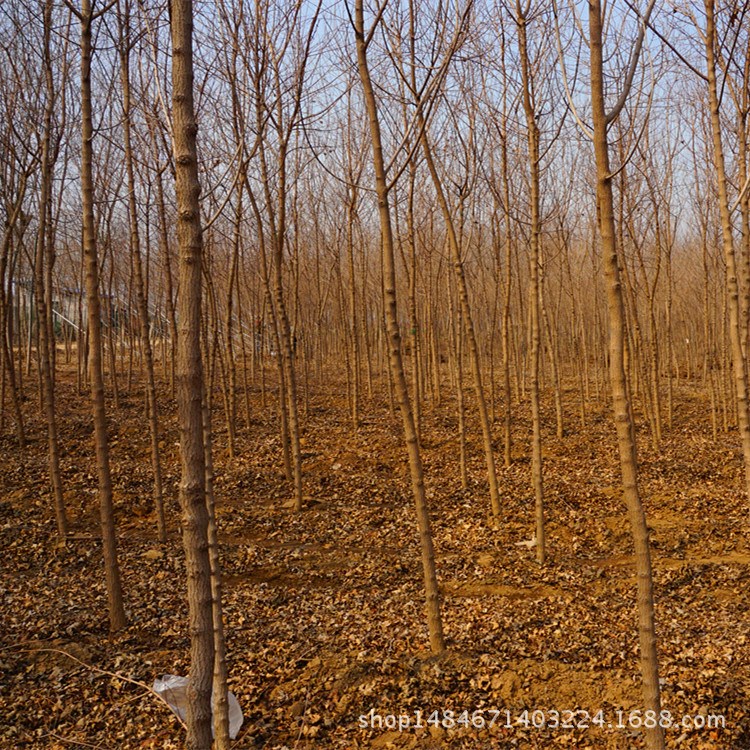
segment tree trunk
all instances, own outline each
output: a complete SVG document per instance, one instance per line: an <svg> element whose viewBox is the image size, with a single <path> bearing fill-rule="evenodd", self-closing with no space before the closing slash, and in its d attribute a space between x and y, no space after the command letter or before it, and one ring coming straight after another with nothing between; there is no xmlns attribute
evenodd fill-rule
<svg viewBox="0 0 750 750"><path fill-rule="evenodd" d="M126 625L117 553L105 405L99 289L99 272L94 211L92 166L93 137L91 84L92 38L92 15L89 0L82 0L81 23L81 115L82 119L81 182L83 209L83 245L85 259L89 338L89 374L97 463L102 536L111 631L117 631Z"/></svg>
<svg viewBox="0 0 750 750"><path fill-rule="evenodd" d="M121 73L123 92L123 116L124 148L127 177L129 220L130 224L130 247L133 260L140 329L141 344L145 358L147 381L147 395L148 415L151 443L151 454L154 483L153 494L154 506L157 518L157 528L160 542L166 542L167 538L162 489L162 476L159 449L160 436L153 355L149 332L149 319L148 306L143 275L136 198L136 191L131 140L131 102L129 64L129 54L131 49L129 3L125 2L125 16L121 20L120 38Z"/></svg>
<svg viewBox="0 0 750 750"><path fill-rule="evenodd" d="M48 287L45 291L45 262L51 254L46 244L50 241L49 225L47 219L51 205L51 195L53 163L54 158L51 152L52 122L55 100L54 84L50 48L52 1L46 0L44 12L45 21L44 30L45 43L44 52L44 63L47 100L45 104L41 164L41 180L38 219L39 223L37 238L34 281L41 352L40 361L43 400L47 424L49 464L49 469L59 540L64 543L68 527L61 480L54 388L54 364L52 350L55 344L54 337L47 322L50 309L47 302L52 299L52 290Z"/></svg>
<svg viewBox="0 0 750 750"><path fill-rule="evenodd" d="M437 200L441 210L446 227L449 247L457 282L459 302L465 328L468 350L481 426L490 493L491 510L494 518L498 519L500 515L500 501L492 440L492 433L482 380L480 356L462 260L454 222L433 158L427 135L426 126L421 111L422 103L417 101L417 125L421 133L421 144L436 193Z"/></svg>
<svg viewBox="0 0 750 750"><path fill-rule="evenodd" d="M173 51L173 146L176 171L177 233L179 248L179 269L177 390L180 431L182 532L186 560L191 648L190 684L188 689L187 750L209 750L212 744L211 723L211 703L214 661L214 630L211 568L208 549L209 516L206 503L205 466L202 402L204 384L200 342L202 261L203 247L199 199L200 191L196 145L197 126L193 101L192 0L172 0L171 28Z"/></svg>
<svg viewBox="0 0 750 750"><path fill-rule="evenodd" d="M212 426L211 409L204 381L202 403L202 418L205 460L206 504L208 515L208 539L211 573L214 657L213 683L212 696L215 750L227 750L230 746L228 716L226 647L223 627L221 570L218 539L218 531L215 511L214 472L212 454Z"/></svg>
<svg viewBox="0 0 750 750"><path fill-rule="evenodd" d="M608 123L605 111L603 65L602 21L601 0L590 0L589 12L591 96L594 146L597 176L596 191L598 207L599 227L607 289L609 321L609 355L610 377L624 497L628 512L635 549L641 666L645 709L653 711L659 716L661 708L653 594L653 582L648 530L637 483L637 460L634 428L625 371L625 318L621 284L618 251L615 234L614 209L607 129ZM664 750L663 728L645 728L647 747L651 750Z"/></svg>
<svg viewBox="0 0 750 750"><path fill-rule="evenodd" d="M527 127L527 137L530 180L529 187L530 215L530 278L529 297L531 338L530 345L530 385L532 428L532 451L531 476L535 499L536 551L537 560L540 565L545 563L546 547L545 536L540 401L539 397L540 387L540 343L541 335L540 312L540 247L541 241L539 151L539 134L535 104L532 98L532 86L527 45L527 21L522 12L521 5L518 1L516 6L523 89L523 103Z"/></svg>
<svg viewBox="0 0 750 750"><path fill-rule="evenodd" d="M401 414L408 457L420 539L427 605L427 617L430 642L433 653L442 653L445 648L440 610L440 599L437 578L430 520L425 492L422 460L403 364L397 306L394 243L390 216L389 193L384 162L377 105L367 59L367 43L365 39L363 0L355 0L355 30L358 70L362 85L365 105L369 121L381 233L385 304L385 314L388 336L390 369Z"/></svg>
<svg viewBox="0 0 750 750"><path fill-rule="evenodd" d="M748 390L747 363L744 355L741 307L739 296L738 273L729 205L720 116L720 105L716 75L715 42L715 9L713 0L704 0L707 20L705 39L707 73L713 142L714 166L716 170L723 249L726 266L726 287L729 318L728 322L737 408L737 418L744 459L746 492L750 500L750 414L748 410Z"/></svg>

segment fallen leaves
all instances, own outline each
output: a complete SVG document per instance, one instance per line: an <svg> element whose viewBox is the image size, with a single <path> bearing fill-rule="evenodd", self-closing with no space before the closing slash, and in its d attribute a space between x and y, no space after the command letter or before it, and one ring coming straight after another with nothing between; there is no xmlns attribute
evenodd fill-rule
<svg viewBox="0 0 750 750"><path fill-rule="evenodd" d="M525 424L515 416L517 463L501 472L503 515L498 524L488 523L488 496L479 447L470 445L470 489L461 489L454 421L446 417L451 404L424 411L425 461L449 652L439 659L428 654L420 560L402 448L384 402L369 405L360 433L350 435L345 406L333 385L313 391L305 429L305 506L301 514L283 506L290 494L280 469L280 448L271 409L238 435L238 457L230 463L217 449L217 486L230 682L248 720L235 748L391 747L614 748L641 748L642 734L605 728L558 731L498 726L482 729L432 726L406 732L360 728L358 718L372 709L396 715L414 710L631 709L639 700L634 581L628 528L619 497L608 420L593 420L590 431L549 442L545 466L550 564L541 570L525 545L533 526ZM60 386L61 431L65 438L64 480L75 529L65 549L56 549L39 442L22 455L7 440L1 447L14 455L0 470L0 542L3 546L0 672L0 746L41 749L80 743L119 749L181 747L183 736L175 719L147 693L123 677L149 684L159 673L188 673L189 649L176 490L175 422L167 415L163 424L169 543L158 546L150 504L148 443L137 408L131 403L113 415L117 436L115 472L123 575L130 627L113 637L108 636L90 435L75 414L76 395ZM669 733L667 746L726 750L750 747L750 616L750 552L747 546L740 468L733 453L705 438L702 405L683 393L680 423L657 456L642 440L643 487L653 538L664 704L674 714L701 712L726 714L727 729ZM102 675L62 657L29 650L50 647L69 651L81 661L124 677ZM214 421L221 441L222 413Z"/></svg>

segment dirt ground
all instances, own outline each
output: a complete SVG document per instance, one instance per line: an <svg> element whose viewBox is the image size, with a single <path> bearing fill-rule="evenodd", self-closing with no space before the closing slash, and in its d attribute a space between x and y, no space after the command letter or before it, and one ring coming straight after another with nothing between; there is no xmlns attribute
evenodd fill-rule
<svg viewBox="0 0 750 750"><path fill-rule="evenodd" d="M254 391L250 424L238 424L238 457L227 460L222 402L215 402L217 493L224 576L230 683L246 718L235 748L643 748L633 566L627 521L618 491L617 451L606 405L591 410L585 431L578 424L575 390L566 393L567 436L556 441L551 395L546 393L544 441L549 563L541 570L527 544L533 529L528 406L515 406L514 466L499 470L503 509L499 523L491 522L479 426L470 416L470 488L462 490L458 470L457 417L446 386L442 405L425 404L423 444L449 651L436 659L428 651L416 526L398 423L389 415L385 393L365 403L363 428L353 435L347 416L345 383L311 384L303 438L306 508L295 514L281 466L273 398L264 410ZM162 443L170 537L165 547L157 543L151 503L149 445L140 387L123 396L119 412L109 406L121 567L130 627L114 636L108 634L90 415L68 372L57 388L66 501L73 524L68 548L58 548L46 479L46 435L33 394L25 404L31 444L20 453L8 425L0 441L0 748L178 748L185 738L177 719L143 687L164 673L187 674L189 650L177 490L179 467L174 405L166 388L161 392ZM732 432L712 441L708 402L693 383L677 387L673 423L657 455L644 429L638 434L642 487L652 533L662 687L668 747L695 750L750 749L750 649L748 509L737 435ZM496 424L497 456L503 428Z"/></svg>

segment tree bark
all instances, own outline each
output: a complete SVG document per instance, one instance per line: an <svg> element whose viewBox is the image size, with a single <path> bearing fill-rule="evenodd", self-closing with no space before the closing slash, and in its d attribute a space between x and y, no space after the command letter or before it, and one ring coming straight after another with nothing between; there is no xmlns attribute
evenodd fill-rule
<svg viewBox="0 0 750 750"><path fill-rule="evenodd" d="M191 648L190 684L188 689L187 750L210 750L212 742L211 725L211 703L214 661L214 637L213 604L208 539L209 516L206 503L205 458L202 405L203 387L203 371L200 347L203 243L199 201L200 189L196 146L197 124L195 118L193 97L192 0L172 0L171 28L173 52L173 147L176 172L177 230L179 249L179 292L177 318L179 323L177 371L176 375L180 431L182 532L186 560Z"/></svg>
<svg viewBox="0 0 750 750"><path fill-rule="evenodd" d="M432 154L421 109L422 103L417 101L417 125L421 132L421 144L436 193L437 200L441 210L446 227L450 252L457 283L458 297L465 329L469 356L482 431L490 494L490 504L493 517L498 520L500 513L500 500L492 441L492 433L482 379L480 356L464 270L457 236L453 219Z"/></svg>
<svg viewBox="0 0 750 750"><path fill-rule="evenodd" d="M529 169L530 245L530 256L529 261L530 277L529 298L531 339L530 344L530 385L532 428L532 451L531 474L535 500L536 549L537 562L542 566L545 561L546 549L544 515L544 503L540 405L540 343L541 335L540 312L540 255L541 233L540 204L539 133L533 97L527 42L527 20L518 1L516 7L523 90L522 98L526 121Z"/></svg>
<svg viewBox="0 0 750 750"><path fill-rule="evenodd" d="M92 40L92 17L90 0L82 0L81 20L81 112L82 122L81 181L83 209L83 245L85 259L89 338L89 378L93 415L98 477L101 523L106 581L108 594L110 627L113 632L126 626L118 561L115 528L104 391L104 381L102 361L102 340L99 289L99 269L94 212L92 167L93 137L91 82Z"/></svg>
<svg viewBox="0 0 750 750"><path fill-rule="evenodd" d="M628 512L635 549L641 668L645 709L660 714L661 708L654 613L653 582L648 530L638 487L635 435L625 370L625 318L615 229L612 178L609 161L608 126L605 104L603 66L602 15L600 0L589 0L589 31L591 94L594 146L597 178L596 187L600 236L606 281L609 322L609 357L610 377L624 497ZM664 750L664 730L658 726L645 729L648 750Z"/></svg>
<svg viewBox="0 0 750 750"><path fill-rule="evenodd" d="M163 499L161 464L159 450L160 435L153 355L149 332L149 314L142 265L140 235L138 227L139 222L137 212L135 179L131 141L131 100L129 62L129 56L131 45L129 4L126 0L124 15L121 19L120 40L121 74L123 93L123 127L125 162L127 175L128 205L130 228L130 247L133 259L141 343L146 363L148 416L151 442L151 454L154 483L153 494L154 506L157 518L157 528L160 542L166 542L167 537Z"/></svg>
<svg viewBox="0 0 750 750"><path fill-rule="evenodd" d="M747 366L744 349L741 309L739 294L738 273L727 187L727 182L720 116L720 105L716 72L715 36L716 37L714 0L705 0L706 21L705 45L714 166L716 171L721 227L721 236L726 268L726 288L729 317L728 325L737 408L737 418L744 459L746 492L750 500L750 413L748 409L748 385Z"/></svg>
<svg viewBox="0 0 750 750"><path fill-rule="evenodd" d="M389 203L389 189L385 169L377 104L370 74L367 56L367 42L365 38L363 0L355 0L355 17L354 22L358 70L363 90L364 100L369 122L381 234L385 305L385 312L389 349L389 363L401 416L408 457L420 539L427 605L427 618L430 642L433 653L442 653L445 647L440 610L440 601L430 520L425 491L422 459L403 364L397 305L394 244Z"/></svg>
<svg viewBox="0 0 750 750"><path fill-rule="evenodd" d="M46 0L44 11L44 67L47 99L45 104L41 161L41 178L34 280L40 348L40 366L44 407L47 422L49 469L58 534L61 542L65 542L68 528L60 468L54 385L54 366L53 351L55 344L54 334L47 322L51 310L46 301L52 297L52 288L45 289L45 261L49 260L50 227L47 220L51 205L52 174L54 157L51 149L52 129L52 120L55 102L55 92L50 47L52 8L52 0Z"/></svg>

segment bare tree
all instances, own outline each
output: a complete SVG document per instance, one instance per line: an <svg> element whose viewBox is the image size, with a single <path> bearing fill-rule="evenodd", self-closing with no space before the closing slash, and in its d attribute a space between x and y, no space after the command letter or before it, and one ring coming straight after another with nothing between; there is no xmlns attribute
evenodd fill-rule
<svg viewBox="0 0 750 750"><path fill-rule="evenodd" d="M491 512L496 519L500 514L500 498L495 465L491 426L483 384L480 354L461 251L460 242L453 213L449 204L431 145L428 124L429 113L432 108L430 89L438 88L447 72L450 61L464 40L472 6L471 1L462 8L456 10L457 19L451 36L447 28L437 28L435 32L438 37L435 47L443 53L435 79L428 75L424 81L417 81L416 61L412 44L408 70L402 73L402 77L410 82L409 87L416 109L416 127L419 134L419 144L422 149L446 229L451 258L456 278L458 296L468 347L475 392L479 412L490 493ZM410 7L410 39L415 40L416 30L413 24L417 11L413 3Z"/></svg>
<svg viewBox="0 0 750 750"><path fill-rule="evenodd" d="M390 370L401 414L419 530L427 605L427 618L431 648L434 653L441 653L445 648L440 607L440 601L429 512L425 492L423 467L418 437L403 364L396 291L395 255L389 196L393 183L388 180L382 142L377 101L368 63L368 48L378 27L379 15L371 29L365 29L363 0L355 0L353 22L356 45L357 62L369 123L381 235L385 310L388 334Z"/></svg>
<svg viewBox="0 0 750 750"><path fill-rule="evenodd" d="M639 491L635 433L625 366L625 316L620 275L620 258L616 238L612 183L613 175L610 165L608 129L620 114L626 103L640 55L646 25L654 4L652 0L642 17L638 17L638 36L631 53L624 84L615 105L607 111L604 77L604 42L602 6L599 0L589 2L589 37L591 107L593 127L591 133L596 161L596 191L599 231L606 278L609 320L609 354L610 380L618 444L624 498L627 508L635 550L641 663L645 707L659 716L661 709L653 593L653 579L648 529ZM648 750L660 750L665 747L663 729L659 725L646 729Z"/></svg>
<svg viewBox="0 0 750 750"><path fill-rule="evenodd" d="M99 280L99 262L97 244L97 228L94 212L94 188L92 164L94 131L92 109L91 70L93 52L92 37L92 24L106 12L111 5L95 12L91 0L82 0L80 11L69 4L70 9L78 18L81 28L81 118L82 122L81 169L81 189L83 201L83 240L86 274L86 289L88 320L89 362L89 377L94 426L105 571L109 604L110 629L116 631L126 626L119 569L115 528L104 390L104 379L102 357L103 348Z"/></svg>
<svg viewBox="0 0 750 750"><path fill-rule="evenodd" d="M125 164L127 176L128 210L130 226L130 243L135 281L141 345L145 359L147 380L146 386L151 447L151 454L154 483L153 493L154 505L157 517L157 526L160 541L165 542L167 538L163 499L161 462L159 451L160 434L153 353L150 336L150 319L144 278L137 203L133 151L131 142L132 122L132 111L130 77L130 52L132 47L129 0L124 0L123 8L118 1L118 17L121 75L123 102L123 132Z"/></svg>
<svg viewBox="0 0 750 750"><path fill-rule="evenodd" d="M717 75L720 53L717 49L718 39L715 0L704 0L705 18L705 30L696 29L704 42L706 69L705 77L708 90L713 156L718 195L722 245L726 267L726 283L729 318L729 334L737 408L737 418L742 445L745 470L746 491L750 499L750 401L745 344L747 333L743 328L743 319L738 278L740 272L736 257L733 233L732 214L743 201L748 190L747 176L733 205L730 205L722 132L721 111L721 100ZM742 16L746 15L749 5L743 4Z"/></svg>
<svg viewBox="0 0 750 750"><path fill-rule="evenodd" d="M203 368L201 356L201 316L203 243L199 197L200 189L196 141L197 129L193 96L193 0L171 0L171 30L173 57L172 80L173 148L176 175L177 231L179 250L179 292L177 317L179 324L177 374L177 389L180 430L182 531L186 561L191 647L190 685L188 690L187 743L188 750L209 750L212 743L211 704L214 662L214 635L212 578L208 539L209 515L206 499L206 452L203 423Z"/></svg>
<svg viewBox="0 0 750 750"><path fill-rule="evenodd" d="M530 273L529 302L531 335L530 358L532 433L532 482L535 498L536 540L537 559L540 565L544 565L546 552L544 514L544 502L540 405L540 342L541 336L540 313L540 297L541 293L540 274L541 257L540 136L534 86L531 71L527 29L529 24L531 8L531 1L524 6L517 0L515 8L515 19L517 24L523 91L522 99L526 122L529 170L530 257L529 261Z"/></svg>

